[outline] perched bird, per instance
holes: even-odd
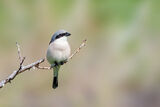
[[[54,33],[52,37],[50,43],[49,41],[49,46],[47,51],[47,55],[46,56],[48,61],[51,65],[51,67],[53,67],[54,76],[53,78],[53,82],[52,86],[54,89],[58,87],[58,75],[61,64],[62,65],[66,62],[70,55],[70,46],[67,40],[67,37],[71,35],[70,33],[64,30],[58,30],[58,31]]]

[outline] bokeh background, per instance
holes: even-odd
[[[19,62],[15,43],[18,42],[20,44],[23,56],[26,56],[25,64],[28,64],[37,60],[45,57],[48,44],[53,33],[59,29],[64,29],[72,33],[72,35],[69,40],[72,50],[76,49],[85,38],[87,38],[87,46],[82,49],[76,56],[61,68],[59,78],[59,87],[55,90],[52,89],[52,81],[53,73],[52,71],[38,70],[31,70],[21,74],[14,79],[11,84],[7,84],[4,88],[0,89],[0,107],[160,107],[160,27],[160,0],[0,0],[0,80],[4,79],[14,70],[18,68]],[[44,66],[49,66],[47,61],[41,65]]]

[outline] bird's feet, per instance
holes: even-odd
[[[67,61],[68,60],[63,60],[65,61],[61,61],[60,64],[61,65],[65,64]]]

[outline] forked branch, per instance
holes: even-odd
[[[25,66],[23,64],[25,60],[25,57],[22,57],[19,44],[17,42],[16,44],[18,52],[18,57],[20,61],[19,67],[18,70],[13,71],[11,75],[10,75],[5,79],[0,82],[0,88],[4,87],[6,85],[4,84],[11,83],[11,79],[12,81],[17,75],[21,73],[29,70],[36,67],[36,68],[40,69],[49,70],[53,68],[51,67],[44,67],[38,66],[46,60],[44,58],[36,61],[32,63]],[[87,42],[86,38],[79,47],[79,48],[76,49],[73,53],[72,55],[71,53],[71,55],[66,62],[66,63],[71,59],[72,59],[73,56],[77,54],[80,50],[80,49],[86,45],[86,40]]]

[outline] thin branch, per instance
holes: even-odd
[[[41,69],[49,70],[53,68],[51,67],[44,67],[38,66],[46,60],[44,58],[32,63],[25,66],[23,66],[24,60],[25,62],[25,57],[23,57],[21,56],[20,47],[18,43],[16,43],[17,48],[18,52],[18,54],[20,62],[18,70],[13,71],[11,75],[10,75],[5,79],[0,82],[0,88],[4,87],[5,84],[10,83],[11,83],[11,79],[12,80],[19,74],[26,71],[36,67],[36,68]],[[85,46],[86,43],[86,39],[85,39],[82,44],[81,44],[79,48],[76,49],[73,53],[68,59],[66,62],[66,63],[71,59],[72,59],[73,56],[79,52],[81,48]]]
[[[0,84],[0,88],[1,88],[6,84],[10,82],[12,81],[10,80],[13,80],[18,74],[23,72],[29,70],[35,66],[40,64],[41,63],[45,61],[44,59],[41,59],[37,61],[28,65],[24,66],[23,67],[18,69],[18,70],[13,71],[13,73],[6,78],[6,79],[1,81]]]
[[[67,62],[71,59],[72,59],[73,56],[79,52],[82,48],[83,47],[87,44],[86,43],[87,39],[85,39],[79,47],[79,48],[76,49],[73,53],[74,54],[70,54],[72,55],[68,58]]]
[[[44,67],[37,65],[38,66],[34,66],[37,67],[39,69],[45,70],[49,70],[53,68],[51,67]]]
[[[18,51],[18,56],[21,64],[23,58],[22,57],[20,50],[20,47],[18,43],[16,42],[17,49]]]

